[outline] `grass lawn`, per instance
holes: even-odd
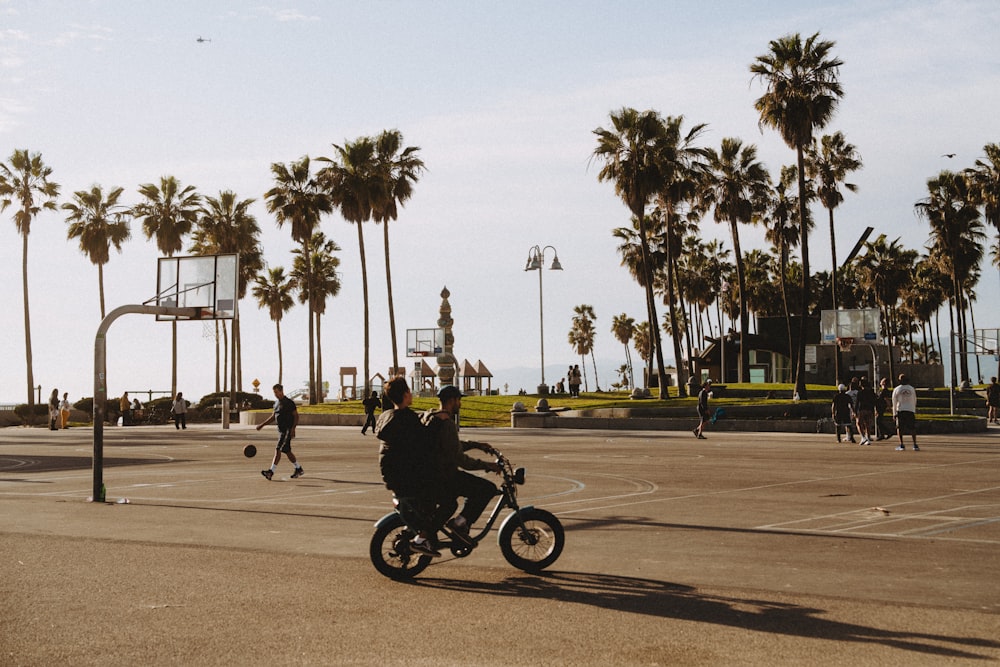
[[[510,427],[510,409],[515,402],[521,401],[528,410],[533,410],[539,396],[530,394],[525,396],[508,395],[486,396],[467,396],[462,399],[461,422],[463,426],[476,427]],[[582,393],[579,398],[571,398],[565,395],[558,395],[547,397],[551,408],[566,407],[572,409],[589,409],[623,407],[653,407],[660,403],[657,398],[640,401],[629,399],[629,392],[605,392],[601,393]],[[346,401],[310,406],[300,406],[299,410],[304,414],[359,414],[364,412],[360,401]],[[787,404],[790,399],[744,398],[713,398],[712,406],[736,405]],[[747,384],[728,384],[727,387],[753,389],[762,393],[773,391],[790,393],[794,386],[787,384],[751,385]],[[671,387],[671,397],[663,402],[664,406],[692,405],[696,404],[696,397],[676,398],[676,387]],[[411,408],[418,411],[436,408],[439,404],[436,398],[415,397]],[[808,385],[807,390],[831,390],[828,386]],[[810,399],[810,402],[828,403],[828,399]]]

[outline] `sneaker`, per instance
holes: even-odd
[[[895,448],[895,451],[905,451],[905,446],[900,445]]]
[[[300,467],[295,469],[295,470],[291,476],[292,479],[300,477],[304,474],[304,468]]]
[[[441,557],[441,552],[437,551],[430,542],[426,540],[422,542],[410,541],[410,548],[412,552],[432,557]]]
[[[467,523],[459,525],[454,518],[449,520],[445,523],[456,539],[468,546],[473,546],[476,544],[469,534],[469,527]]]
[[[915,444],[914,446],[913,444],[913,451],[920,451],[920,447]]]
[[[697,439],[707,439],[704,435],[700,434],[698,434]]]
[[[700,437],[700,435],[697,428],[694,428],[692,432],[696,437]]]
[[[870,439],[866,437],[861,439],[860,444],[862,446],[871,444],[871,440]]]
[[[261,473],[266,479],[270,481],[271,480],[273,476],[273,472],[272,471],[268,469],[269,470],[262,470]]]

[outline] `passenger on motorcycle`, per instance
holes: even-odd
[[[460,440],[456,418],[461,405],[462,393],[458,388],[450,385],[442,388],[438,394],[441,409],[424,413],[422,419],[431,435],[431,461],[433,468],[430,478],[440,485],[436,492],[438,507],[435,520],[442,521],[452,516],[457,508],[457,498],[462,497],[466,499],[460,513],[446,522],[458,538],[470,545],[474,543],[469,536],[470,528],[482,514],[489,502],[499,491],[490,480],[469,473],[464,470],[483,470],[495,473],[500,471],[500,464],[471,457],[465,452],[476,449],[495,456],[497,451],[485,443]]]
[[[440,525],[435,523],[434,509],[439,486],[433,478],[435,470],[431,463],[432,445],[429,431],[423,424],[419,415],[411,410],[412,394],[404,377],[396,377],[385,386],[383,395],[388,397],[393,406],[392,410],[383,411],[376,422],[374,433],[381,442],[379,452],[380,471],[386,487],[394,493],[398,502],[398,510],[411,528],[419,533],[412,545],[414,549],[427,555],[440,556],[433,544],[433,537]]]

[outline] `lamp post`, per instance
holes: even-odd
[[[541,373],[541,382],[537,389],[540,395],[548,395],[548,386],[545,381],[544,370],[544,327],[543,304],[543,281],[542,276],[543,272],[545,251],[551,249],[553,253],[553,258],[550,265],[550,270],[562,270],[557,251],[554,247],[549,245],[542,247],[536,245],[530,248],[525,271],[537,270],[539,281],[539,307],[540,329]]]

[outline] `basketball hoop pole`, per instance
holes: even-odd
[[[199,317],[199,308],[143,305],[125,305],[115,309],[104,318],[99,326],[95,339],[93,415],[94,421],[93,434],[93,481],[92,498],[94,502],[103,502],[101,491],[103,484],[103,429],[106,410],[107,393],[106,372],[106,334],[112,323],[122,315],[133,313],[195,318]]]

